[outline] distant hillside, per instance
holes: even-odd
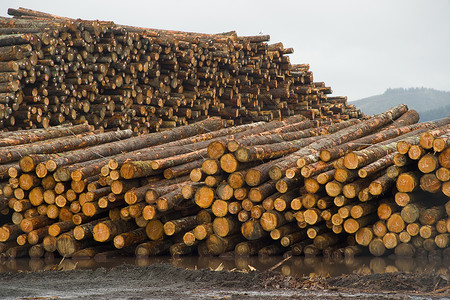
[[[422,88],[410,88],[406,89],[402,88],[397,88],[395,89],[388,89],[382,94],[350,102],[367,115],[373,115],[384,111],[396,105],[403,103],[407,105],[410,109],[414,109],[420,113],[420,122],[438,119],[443,117],[450,116],[450,92],[440,91],[432,89]]]

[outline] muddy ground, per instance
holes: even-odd
[[[363,275],[359,274],[348,274],[330,277],[311,274],[307,276],[288,276],[276,271],[259,271],[241,272],[236,270],[226,271],[217,271],[209,269],[188,270],[168,264],[157,263],[147,266],[122,265],[111,269],[103,268],[65,271],[51,270],[36,272],[6,272],[0,274],[0,299],[212,299],[314,299],[450,299],[450,282],[447,274],[433,274],[405,273],[401,272]]]

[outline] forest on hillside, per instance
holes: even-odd
[[[369,97],[362,99],[350,102],[366,114],[371,115],[379,113],[391,107],[402,103],[407,104],[409,108],[417,110],[421,116],[420,121],[422,122],[441,118],[450,115],[450,92],[420,87],[422,88],[388,88],[383,94]]]

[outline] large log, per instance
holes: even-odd
[[[443,133],[449,129],[445,126],[450,119],[448,118],[433,123],[429,123],[429,127],[416,130],[396,138],[390,139],[367,148],[366,149],[346,154],[344,158],[344,163],[347,168],[351,169],[355,169],[360,168],[373,162],[380,158],[389,154],[395,152],[395,150],[399,151],[399,141],[404,142],[412,141],[420,139],[420,134],[425,131],[433,128],[440,127],[437,129],[433,130],[434,134],[438,135]]]
[[[93,230],[93,234],[94,240],[100,242],[104,242],[113,240],[116,235],[135,229],[136,225],[131,222],[128,222],[121,220],[114,221],[110,220],[106,220],[95,225]]]
[[[426,126],[422,124],[414,124],[412,125],[391,129],[380,131],[382,132],[372,134],[338,146],[330,149],[322,150],[320,154],[320,158],[324,161],[329,161],[340,157],[352,151],[360,150],[372,144],[378,143],[386,140],[394,138]]]
[[[339,131],[326,137],[321,139],[294,153],[282,162],[272,167],[277,169],[282,172],[291,167],[295,166],[302,167],[309,163],[318,161],[319,157],[320,151],[326,149],[331,148],[366,135],[371,132],[390,122],[390,120],[395,119],[407,111],[407,107],[404,105],[400,105],[381,114],[374,116],[368,120],[362,122],[356,125]]]
[[[283,135],[267,136],[262,136],[269,139],[267,142],[255,143],[261,145],[257,146],[250,146],[248,142],[245,147],[242,146],[236,150],[235,157],[241,162],[247,162],[278,157],[291,153],[313,142],[317,141],[320,138],[315,136],[310,137],[303,131]],[[309,133],[311,135],[333,133],[343,129],[358,122],[355,120],[349,121],[331,125],[325,132],[319,128]]]
[[[22,144],[26,144],[44,140],[47,140],[65,136],[80,134],[81,133],[91,131],[93,127],[86,124],[79,124],[81,125],[69,126],[58,126],[49,128],[45,130],[44,129],[40,129],[24,131],[19,131],[9,135],[9,136],[2,137],[0,144],[2,147]]]

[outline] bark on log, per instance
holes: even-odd
[[[135,229],[136,225],[131,222],[127,222],[122,220],[113,221],[108,219],[107,221],[101,222],[95,225],[93,230],[93,234],[94,240],[100,242],[104,242],[113,240],[116,235]]]

